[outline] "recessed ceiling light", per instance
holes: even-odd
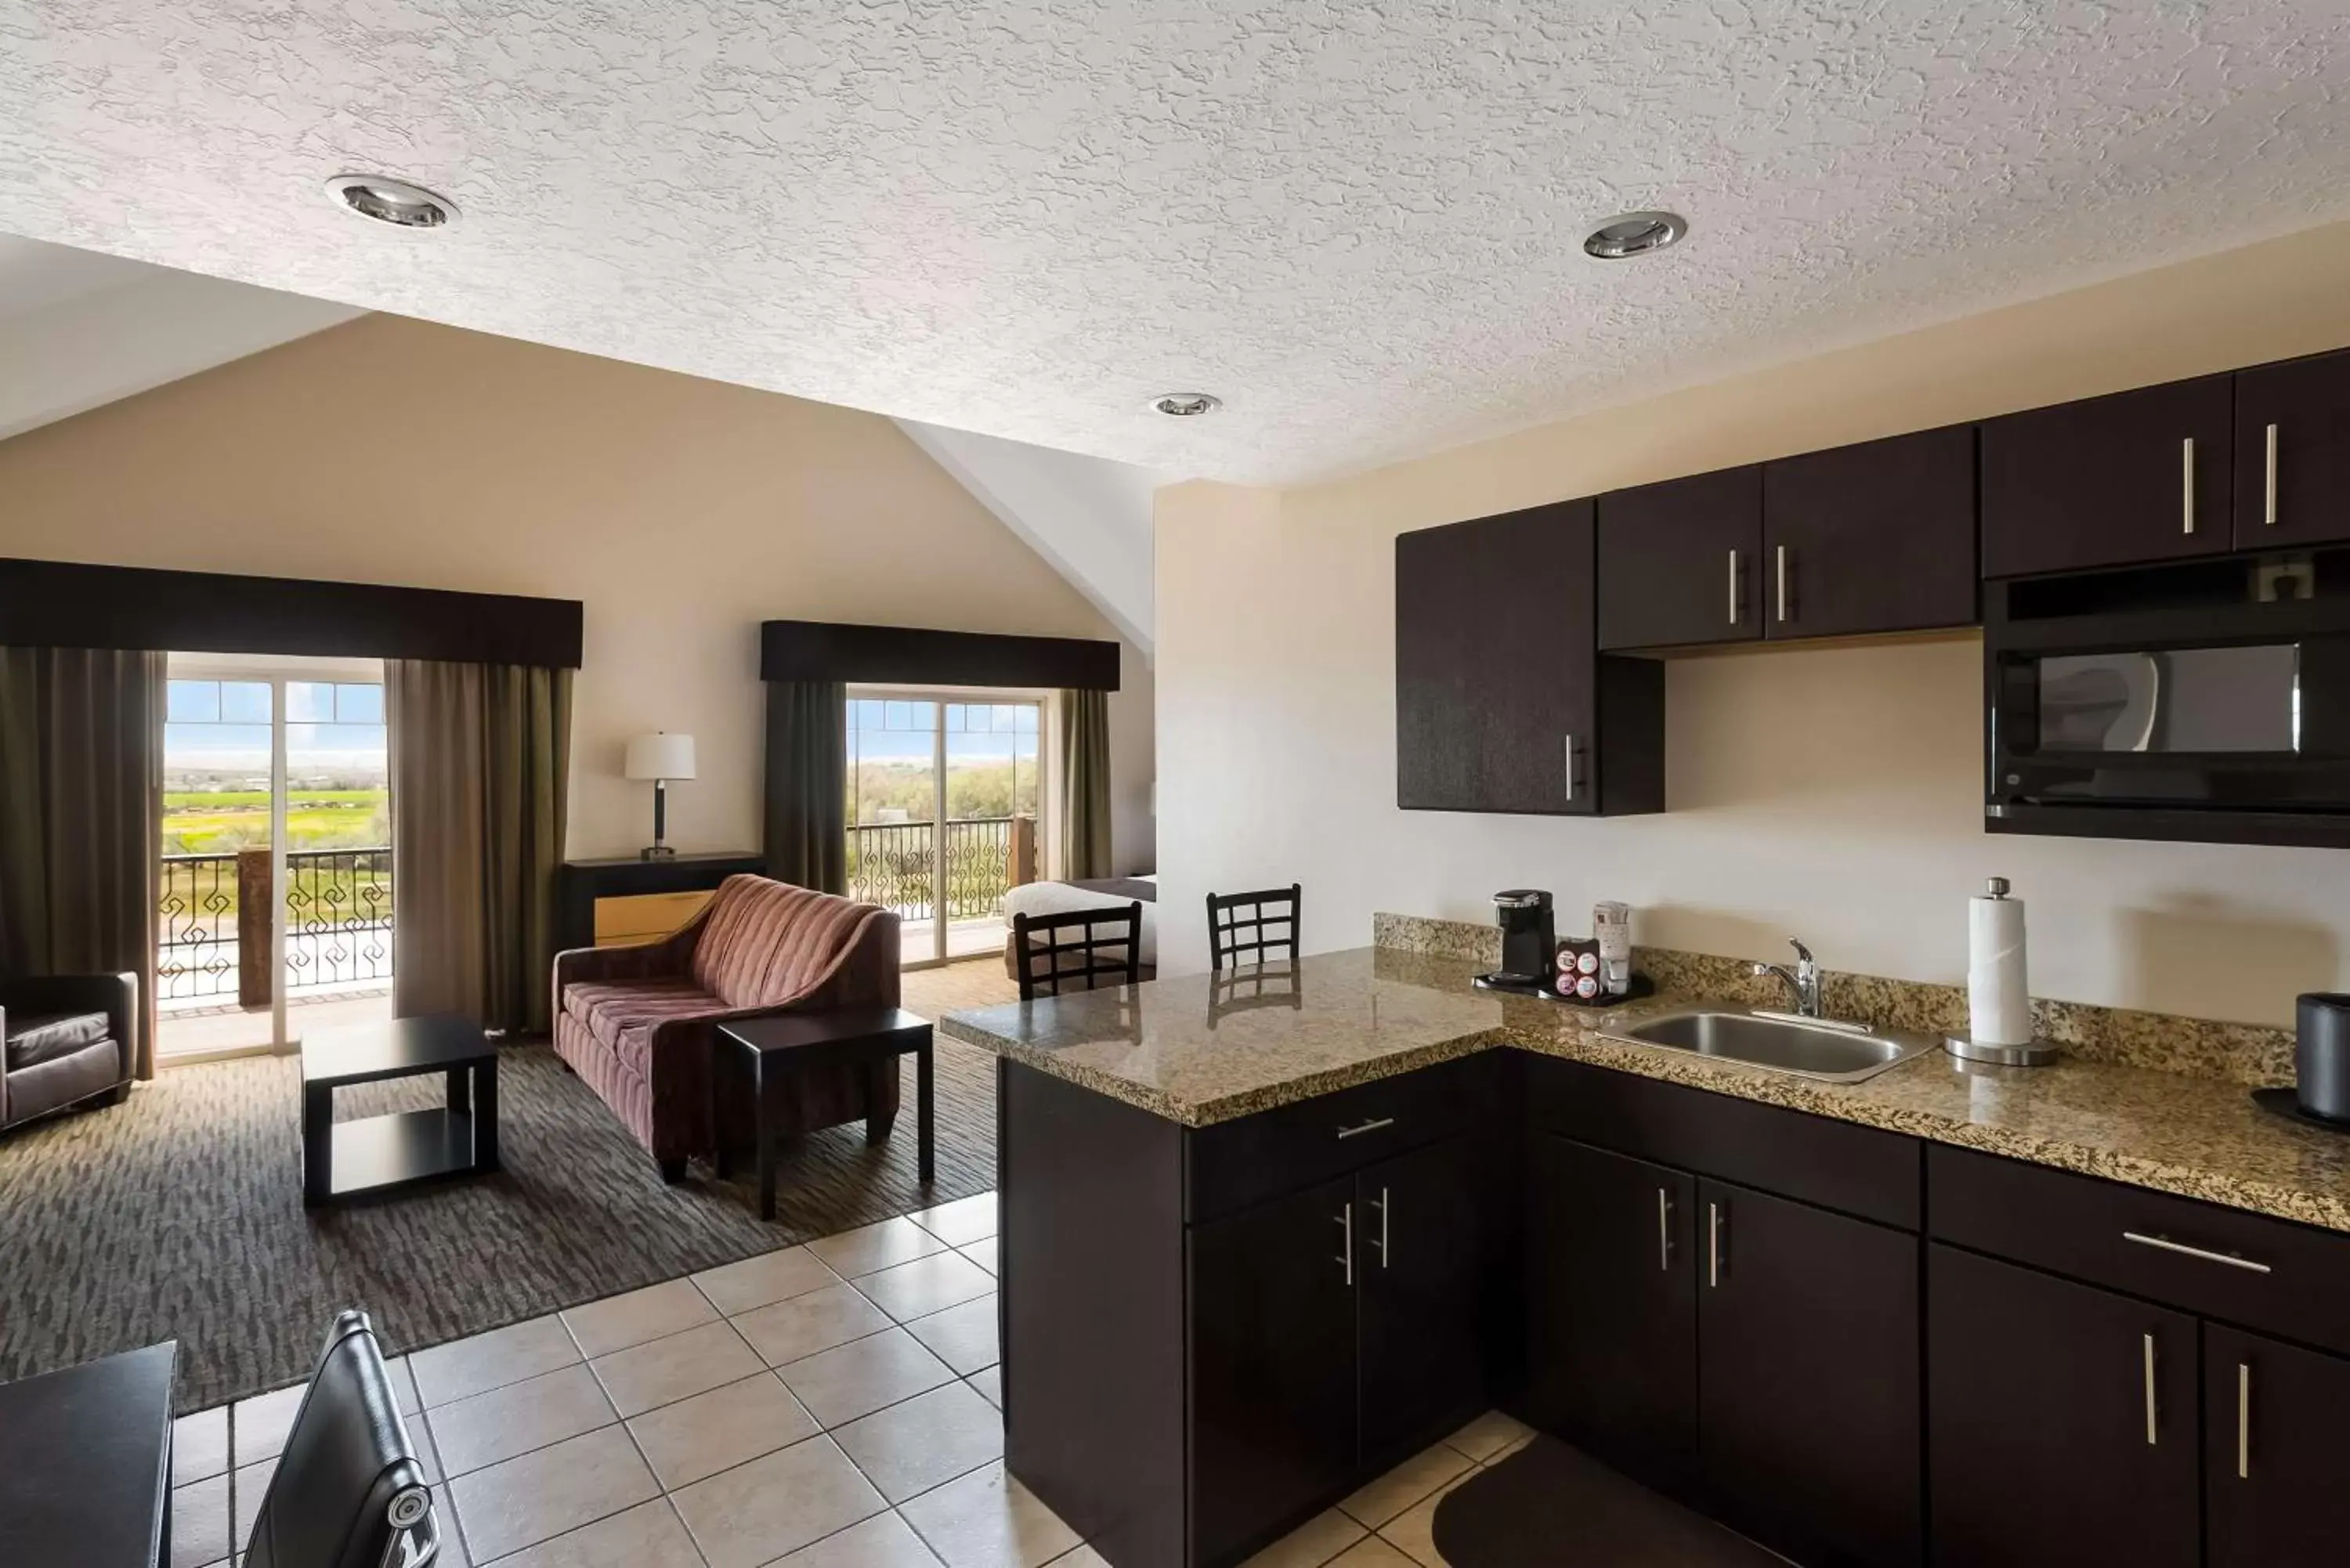
[[[364,217],[412,230],[449,227],[458,220],[458,210],[452,201],[421,186],[390,176],[376,174],[344,174],[327,181],[328,194],[339,205]]]
[[[1687,232],[1687,220],[1677,214],[1659,210],[1627,213],[1603,221],[1589,233],[1582,244],[1586,254],[1596,259],[1622,259],[1649,254],[1670,246],[1681,239]]]
[[[1157,411],[1169,416],[1185,418],[1201,416],[1215,411],[1222,406],[1220,399],[1212,395],[1200,392],[1172,392],[1151,399],[1150,407]]]

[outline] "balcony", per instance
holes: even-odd
[[[942,824],[914,822],[858,825],[848,829],[847,854],[848,890],[850,897],[891,909],[900,916],[903,962],[919,963],[1001,950],[1006,936],[1002,899],[1009,888],[1036,879],[1036,830],[1033,816],[953,818]]]
[[[265,847],[226,853],[166,855],[161,867],[157,985],[161,1053],[182,1054],[269,1044],[265,1022],[258,1037],[252,1013],[272,1007],[274,997],[270,911],[271,852]],[[289,852],[284,912],[288,1037],[299,1038],[303,1024],[386,1016],[392,970],[392,875],[389,846]]]

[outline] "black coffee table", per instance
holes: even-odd
[[[498,1170],[496,1048],[472,1021],[452,1015],[431,1015],[316,1031],[307,1034],[302,1046],[304,1200],[309,1207],[443,1178]],[[333,1116],[333,1090],[344,1085],[443,1073],[447,1085],[446,1106],[337,1123]]]
[[[912,1053],[917,1057],[917,1115],[919,1181],[927,1186],[934,1180],[932,1024],[917,1015],[892,1007],[861,1007],[818,1012],[781,1013],[723,1023],[717,1029],[717,1048],[746,1057],[754,1088],[759,1214],[764,1220],[775,1218],[774,1111],[777,1089],[791,1076],[821,1067],[867,1064]],[[714,1164],[722,1179],[729,1173],[720,1100],[721,1064],[713,1060],[710,1075]]]

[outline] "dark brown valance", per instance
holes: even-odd
[[[815,681],[890,685],[1008,687],[1118,691],[1119,686],[1119,648],[1116,641],[954,631],[914,628],[776,620],[762,623],[762,679],[768,681]]]
[[[405,659],[570,669],[581,664],[585,607],[577,601],[320,580],[302,580],[0,557],[0,644],[169,651]]]

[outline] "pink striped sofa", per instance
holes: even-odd
[[[687,1158],[714,1151],[709,1086],[715,1027],[729,1020],[774,1012],[899,1002],[900,954],[898,916],[879,908],[754,876],[728,877],[700,915],[658,943],[570,950],[556,957],[554,977],[555,1049],[619,1116],[673,1182],[683,1177]],[[899,1104],[897,1062],[808,1074],[786,1086],[782,1126],[788,1136],[864,1118],[870,1139],[885,1137]]]

